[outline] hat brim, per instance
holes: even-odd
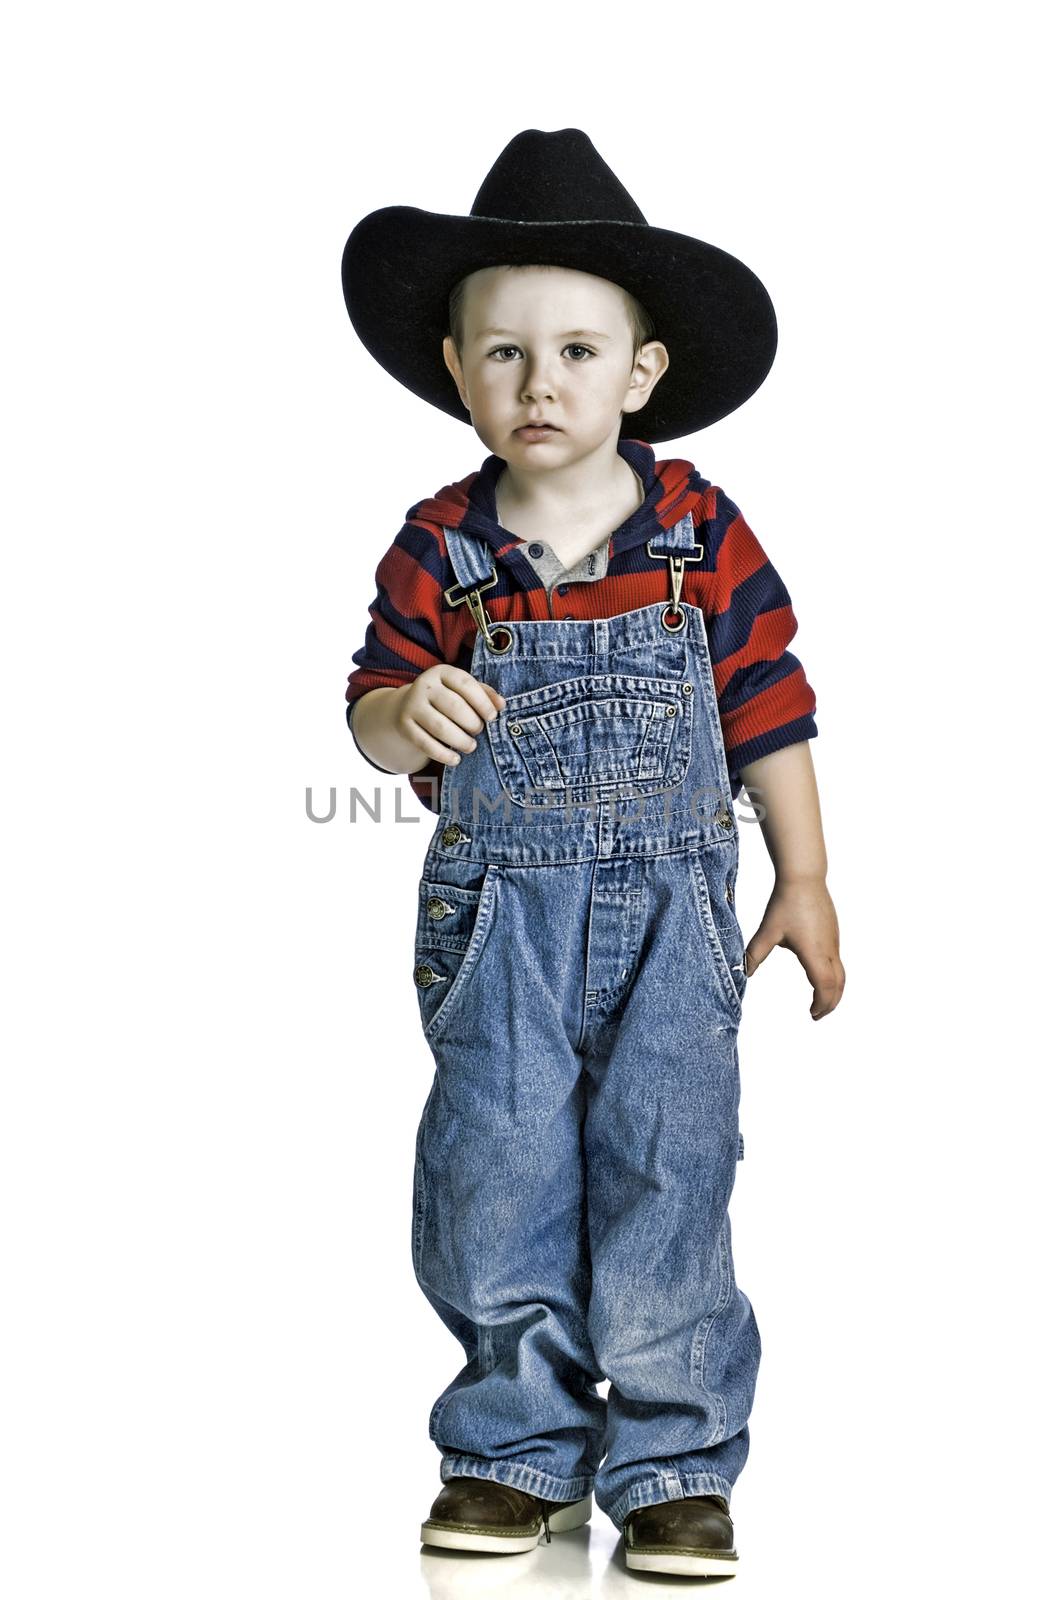
[[[774,307],[763,284],[745,264],[716,246],[677,232],[630,222],[518,222],[510,219],[440,214],[398,205],[373,211],[355,226],[346,243],[340,265],[344,298],[353,329],[372,356],[398,381],[428,403],[460,421],[471,422],[442,356],[451,287],[469,272],[491,265],[533,263],[573,268],[608,279],[635,294],[653,318],[655,334],[668,349],[669,367],[641,410],[623,415],[619,435],[655,442],[694,433],[732,412],[752,395],[768,375],[778,344]]]

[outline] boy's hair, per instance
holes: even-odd
[[[655,330],[651,317],[639,300],[620,285],[616,285],[622,293],[632,332],[633,344],[633,364],[643,344],[655,338]],[[463,317],[465,286],[471,273],[457,282],[450,292],[448,311],[449,332],[455,343],[460,358],[463,341]],[[519,270],[524,263],[499,263],[498,270]]]

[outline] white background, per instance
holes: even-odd
[[[777,361],[760,392],[704,435],[665,444],[734,497],[788,585],[800,626],[794,645],[819,699],[815,756],[848,984],[840,1009],[817,1024],[797,959],[778,949],[750,981],[742,1043],[744,1140],[732,1211],[737,1275],[756,1310],[764,1347],[748,1464],[731,1503],[746,1595],[1044,1592],[1051,1579],[1058,1402],[1057,880],[1059,316],[1057,83],[1041,5],[384,8],[226,4],[24,7],[3,40],[5,1035],[2,1141],[2,1559],[8,1596],[180,1596],[636,1592],[607,1520],[509,1562],[423,1555],[417,1531],[439,1484],[426,1413],[464,1358],[415,1285],[409,1251],[414,1130],[432,1078],[409,971],[416,884],[433,821],[404,785],[361,763],[343,726],[345,680],[367,624],[375,566],[414,501],[478,467],[487,452],[468,427],[424,406],[377,367],[352,332],[340,292],[340,252],[358,218],[388,203],[465,214],[494,157],[521,128],[582,127],[654,224],[706,237],[749,263],[770,289],[781,325]],[[738,912],[751,939],[770,890],[770,864],[754,821],[744,822]],[[349,787],[381,784],[387,822],[344,821]],[[304,813],[308,785],[322,809],[336,786],[338,820],[315,827]]]

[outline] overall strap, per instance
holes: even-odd
[[[688,511],[678,522],[668,529],[662,529],[646,544],[650,555],[665,558],[672,556],[680,557],[685,561],[700,561],[704,555],[704,547],[695,541],[695,530],[692,514]]]
[[[467,604],[488,649],[494,654],[503,654],[513,647],[513,634],[502,625],[490,626],[480,591],[494,586],[498,582],[497,569],[489,548],[484,542],[457,529],[443,527],[449,558],[459,581],[443,590],[443,598],[451,608]]]
[[[663,529],[648,542],[646,547],[649,556],[669,560],[671,587],[671,606],[662,612],[662,623],[668,631],[679,631],[685,624],[685,618],[680,609],[681,590],[684,569],[687,562],[698,562],[704,559],[704,546],[695,541],[692,513],[688,512],[669,529]]]
[[[485,585],[485,581],[489,578],[496,582],[495,565],[488,548],[484,541],[462,532],[459,528],[443,527],[449,557],[458,581],[455,587],[459,589],[470,589],[475,586]]]

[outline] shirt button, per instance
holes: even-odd
[[[543,547],[540,543],[534,542],[528,546],[528,553],[531,557],[536,558],[540,557],[543,553]]]
[[[573,620],[573,613],[564,613],[564,620]]]
[[[569,589],[569,584],[563,583],[558,585],[556,591],[560,595],[566,595]]]

